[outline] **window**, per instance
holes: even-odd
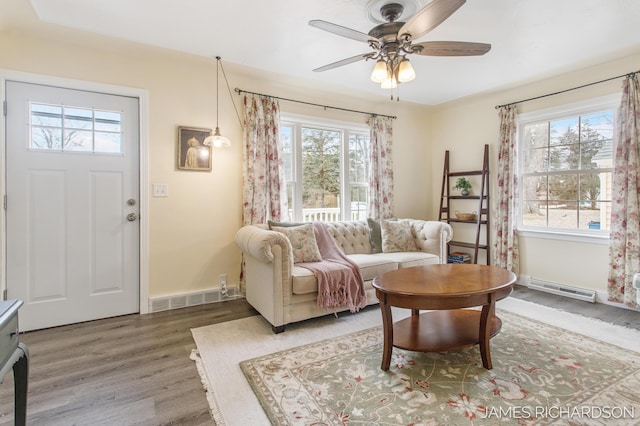
[[[519,230],[540,231],[562,234],[605,236],[610,226],[611,191],[614,145],[614,112],[619,102],[618,97],[608,97],[586,103],[521,115],[518,126],[519,152]]]
[[[315,120],[307,117],[283,115],[280,133],[283,149],[290,218],[296,221],[317,221],[364,220],[367,216],[367,205],[369,161],[370,148],[368,127],[362,124]]]
[[[35,103],[30,103],[30,136],[29,149],[36,150],[62,152],[77,152],[111,154],[122,154],[122,112],[106,111],[60,105],[54,105]]]

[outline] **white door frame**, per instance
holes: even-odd
[[[149,305],[148,301],[149,289],[149,217],[148,208],[149,204],[148,147],[148,92],[142,89],[43,75],[3,69],[0,68],[0,100],[6,101],[5,85],[8,80],[72,89],[139,98],[139,130],[140,134],[139,177],[139,212],[140,222],[139,293],[140,313],[144,314],[149,312]],[[6,212],[0,201],[1,230],[0,249],[0,265],[2,272],[0,286],[3,296],[7,288],[6,275]],[[0,175],[2,196],[6,195],[6,118],[3,113],[0,122],[0,166],[3,170]]]

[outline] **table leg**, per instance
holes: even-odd
[[[496,297],[494,292],[489,295],[489,304],[483,305],[480,318],[479,337],[479,343],[483,367],[489,370],[492,369],[492,365],[490,349],[490,327],[491,319],[495,313],[495,301]]]
[[[13,424],[22,426],[26,425],[27,403],[28,381],[29,359],[29,353],[26,345],[19,343],[17,351],[22,351],[22,356],[13,364],[14,381],[15,419]]]
[[[392,353],[393,339],[393,323],[391,310],[391,306],[387,304],[384,297],[380,302],[380,306],[382,315],[384,336],[383,349],[383,353],[381,367],[384,372],[389,370]]]

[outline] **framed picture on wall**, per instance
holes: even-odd
[[[204,141],[207,137],[212,135],[212,129],[178,126],[178,142],[177,151],[178,169],[182,170],[199,171],[212,171],[212,161],[211,156],[213,147],[204,145]]]

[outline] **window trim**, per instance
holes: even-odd
[[[542,109],[518,115],[516,126],[516,137],[519,154],[516,175],[519,179],[517,191],[516,216],[516,227],[519,236],[525,237],[542,238],[594,244],[609,244],[609,230],[566,230],[525,226],[522,222],[522,158],[523,160],[521,134],[525,125],[542,121],[550,121],[561,118],[578,116],[607,109],[614,111],[614,121],[621,99],[622,94],[618,93]],[[614,126],[613,144],[615,153],[616,134]]]

